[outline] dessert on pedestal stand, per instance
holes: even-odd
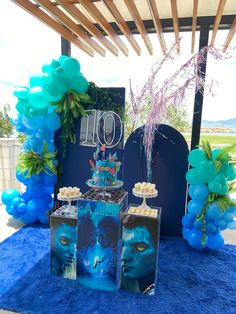
[[[77,208],[71,204],[73,200],[74,201],[78,201],[80,198],[82,194],[78,188],[62,188],[61,190],[60,188],[60,192],[57,196],[58,200],[66,202],[68,202],[68,205],[66,205],[64,210],[63,211],[66,216],[72,216],[76,215],[77,211]],[[74,190],[73,192],[73,189],[76,189],[76,191]]]
[[[137,213],[139,213],[141,214],[151,210],[151,207],[148,206],[146,202],[146,199],[150,198],[154,198],[157,197],[158,193],[157,189],[156,189],[154,184],[144,182],[142,183],[136,183],[134,188],[132,190],[133,195],[135,196],[143,199],[141,206],[140,204],[136,209]]]

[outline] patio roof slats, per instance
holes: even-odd
[[[224,47],[223,51],[225,52],[230,44],[231,40],[232,40],[234,35],[236,31],[236,15],[232,24],[229,32],[225,42],[224,45]]]
[[[72,16],[90,33],[106,48],[113,54],[118,57],[118,49],[103,35],[93,23],[88,20],[88,19],[75,5],[71,4],[68,5],[68,0],[57,0],[57,3],[60,5]]]
[[[89,55],[92,56],[97,53],[102,56],[106,56],[107,50],[117,57],[121,51],[125,56],[129,56],[129,51],[134,50],[137,55],[140,56],[143,48],[138,39],[134,34],[140,34],[147,50],[151,56],[159,44],[164,55],[168,48],[165,40],[168,32],[174,32],[176,42],[179,44],[175,47],[180,54],[180,32],[191,31],[191,53],[194,53],[196,44],[195,39],[197,30],[206,29],[213,29],[212,34],[209,41],[210,45],[214,45],[220,30],[231,28],[225,41],[224,46],[224,51],[227,50],[236,32],[236,0],[212,0],[210,1],[198,0],[105,0],[11,0],[12,2],[21,7],[33,16],[51,28],[64,38]],[[156,33],[159,41],[151,42],[149,33]],[[127,41],[131,45],[130,49],[128,49]],[[123,41],[123,35],[126,37]]]
[[[214,45],[214,43],[216,36],[218,28],[220,24],[220,22],[224,9],[226,1],[227,0],[220,0],[218,7],[216,16],[214,22],[213,30],[211,39],[210,44],[210,45]]]
[[[92,2],[88,2],[87,0],[80,0],[80,3],[89,13],[104,30],[109,36],[112,40],[123,53],[126,56],[128,56],[128,49],[120,38],[102,14]]]
[[[160,19],[159,14],[155,0],[147,0],[147,1],[149,8],[150,12],[152,16],[153,21],[156,31],[160,44],[163,54],[165,54],[166,50],[166,46],[163,34],[163,32]]]
[[[57,7],[56,6],[49,3],[48,0],[33,0],[47,11],[52,14],[55,19],[69,29],[76,35],[79,37],[89,46],[102,56],[104,57],[105,55],[105,50],[94,40],[83,30],[81,29],[79,25],[77,25],[66,15]]]
[[[193,9],[192,27],[192,34],[191,49],[191,53],[194,53],[195,43],[195,39],[196,29],[197,21],[198,5],[198,0],[194,0]]]
[[[176,0],[170,0],[171,2],[171,6],[173,21],[173,25],[175,34],[175,38],[176,42],[179,42],[179,28],[178,15],[177,4]],[[177,48],[177,52],[180,53],[180,47],[178,43]]]
[[[113,1],[114,0],[103,0],[103,2],[109,10],[115,19],[117,24],[122,32],[126,37],[130,44],[138,55],[140,56],[141,54],[141,49],[138,44],[130,30],[127,24],[124,20],[122,16]]]
[[[153,48],[147,33],[143,22],[141,17],[136,6],[134,2],[134,0],[124,0],[125,3],[133,19],[140,34],[143,39],[148,51],[150,54],[151,56],[153,53]]]
[[[94,56],[94,50],[93,50],[74,35],[63,26],[55,21],[55,20],[31,2],[28,0],[10,0],[15,3],[44,23],[66,39],[67,40],[71,42],[76,46],[92,57]]]

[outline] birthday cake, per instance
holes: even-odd
[[[115,185],[117,181],[117,174],[120,168],[121,164],[118,160],[117,155],[116,153],[112,154],[107,154],[105,145],[100,146],[97,146],[97,148],[93,155],[95,162],[95,163],[91,160],[89,160],[91,167],[91,171],[93,172],[92,176],[91,183],[96,186],[103,187]]]

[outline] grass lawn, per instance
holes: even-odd
[[[208,140],[212,147],[212,148],[219,147],[223,146],[222,147],[229,145],[236,144],[236,136],[215,135],[208,134],[210,135],[201,135],[200,142],[200,144],[202,140]],[[187,141],[190,141],[191,137],[191,134],[185,134],[183,135]],[[234,155],[236,155],[236,146],[232,151],[231,153]]]

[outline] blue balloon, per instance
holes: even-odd
[[[52,130],[54,131],[58,129],[59,129],[60,125],[61,125],[61,121],[59,115],[53,112],[51,113],[50,113],[46,116],[44,120],[44,124],[47,128]]]
[[[49,216],[48,211],[47,211],[42,214],[43,215],[38,216],[38,220],[42,223],[45,224],[49,224]]]
[[[25,224],[30,224],[36,221],[37,219],[37,217],[35,216],[33,216],[29,214],[26,212],[24,212],[24,213],[20,215],[20,220]]]
[[[39,199],[34,199],[30,200],[27,204],[27,209],[29,214],[33,216],[38,216],[43,214],[46,209],[46,206],[43,200]]]
[[[196,249],[202,249],[206,247],[207,243],[207,239],[206,238],[206,243],[203,245],[201,242],[202,237],[202,233],[201,231],[196,229],[193,229],[188,233],[187,240],[190,245],[191,246]]]
[[[215,233],[217,229],[214,223],[210,222],[209,221],[206,225],[206,233],[209,234],[214,234]]]
[[[37,129],[43,124],[43,117],[40,116],[30,117],[31,118],[23,116],[22,121],[24,126],[27,128],[32,130]]]
[[[44,193],[41,198],[42,198],[42,199],[45,203],[46,204],[50,204],[52,202],[52,198],[51,194],[45,193]]]
[[[2,194],[2,197],[1,197],[3,204],[8,205],[6,206],[11,205],[13,199],[17,197],[20,197],[20,193],[17,190],[13,189],[9,189],[5,190]]]
[[[186,214],[185,216],[183,216],[182,220],[182,224],[184,228],[191,229],[193,227],[193,223],[196,217],[196,215],[192,213],[190,213]]]
[[[12,215],[14,210],[14,206],[13,205],[10,205],[6,206],[6,212],[10,215]]]
[[[206,185],[204,184],[197,184],[193,185],[190,185],[189,190],[189,194],[191,198],[200,202],[201,202],[205,201],[209,193],[209,191]]]
[[[202,227],[202,221],[201,220],[197,220],[193,223],[193,227],[196,229],[201,229]]]
[[[16,197],[12,199],[12,205],[16,207],[21,203],[21,198],[20,197]]]
[[[183,228],[182,230],[183,238],[186,240],[188,236],[188,234],[190,230],[191,229]]]
[[[21,213],[24,212],[28,211],[27,210],[27,207],[25,203],[20,203],[17,207],[17,211]]]
[[[207,208],[206,216],[209,218],[216,220],[220,219],[224,214],[224,212],[219,208],[215,202],[213,203],[208,207],[210,208]]]
[[[47,175],[45,172],[44,177],[44,185],[48,187],[49,186],[54,186],[56,184],[57,180],[57,176],[55,175]]]
[[[188,204],[188,212],[192,212],[196,214],[198,214],[203,207],[204,206],[203,202],[200,202],[196,200],[190,200]]]
[[[212,235],[209,234],[208,236],[208,240],[207,247],[214,250],[218,250],[223,247],[224,243],[224,239],[222,235],[219,232],[218,234]]]
[[[225,230],[227,228],[228,222],[226,221],[222,218],[216,221],[217,226],[218,225],[220,229],[221,230]]]

